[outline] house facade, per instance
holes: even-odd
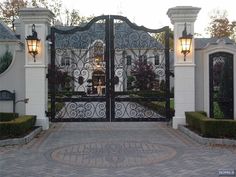
[[[95,23],[87,30],[74,32],[70,34],[60,34],[64,32],[73,30],[73,27],[66,27],[58,26],[54,27],[60,30],[55,36],[55,64],[57,68],[63,72],[67,72],[69,76],[73,78],[68,87],[70,87],[71,91],[80,92],[84,92],[87,94],[97,94],[98,83],[101,81],[102,93],[105,94],[106,71],[112,66],[106,65],[107,60],[112,60],[106,57],[106,50],[108,50],[106,46],[105,24],[101,22],[99,23]],[[165,51],[163,46],[153,35],[143,31],[139,31],[132,28],[124,22],[114,23],[114,32],[115,36],[114,49],[114,66],[116,82],[115,85],[115,91],[119,92],[135,90],[134,83],[131,83],[130,80],[135,80],[135,76],[133,74],[138,62],[142,63],[144,65],[149,65],[151,70],[155,73],[155,77],[148,87],[152,88],[152,90],[158,90],[161,81],[165,81]],[[141,36],[145,40],[140,40]],[[173,60],[173,55],[169,58]]]

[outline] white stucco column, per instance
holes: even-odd
[[[36,115],[37,117],[36,125],[42,126],[44,130],[49,128],[49,121],[46,115],[45,111],[47,111],[48,101],[48,86],[46,77],[47,71],[49,54],[48,53],[48,46],[46,40],[47,34],[48,36],[51,21],[54,16],[52,12],[47,9],[43,8],[24,8],[19,11],[20,18],[24,24],[23,28],[25,36],[22,36],[22,38],[26,38],[28,35],[32,35],[32,24],[35,24],[35,29],[38,34],[38,38],[40,39],[40,43],[39,52],[36,56],[36,63],[31,55],[29,55],[27,45],[25,41],[25,92],[26,98],[29,98],[29,102],[26,105],[26,115]]]
[[[185,124],[185,111],[195,111],[195,70],[194,47],[194,39],[193,39],[191,48],[191,52],[186,56],[186,60],[184,62],[184,57],[181,52],[181,48],[179,39],[182,35],[184,28],[185,22],[187,26],[187,33],[194,34],[194,23],[197,17],[197,15],[200,10],[200,8],[188,6],[177,6],[168,10],[167,14],[170,18],[171,22],[174,26],[174,71],[175,75],[174,80],[174,93],[175,115],[173,118],[173,122],[172,127],[176,129],[179,124]]]

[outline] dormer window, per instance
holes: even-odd
[[[139,57],[139,61],[143,62],[143,63],[147,64],[147,55],[140,55]]]
[[[62,58],[61,61],[61,66],[69,66],[70,64],[70,58],[68,57],[64,58]]]
[[[127,55],[127,64],[128,66],[132,64],[132,59],[131,55]]]

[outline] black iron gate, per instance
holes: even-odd
[[[127,18],[120,16],[109,15],[96,17],[87,24],[79,27],[51,27],[51,63],[49,67],[49,93],[51,104],[51,108],[50,113],[52,121],[153,121],[168,121],[170,118],[170,105],[169,74],[169,28],[165,27],[157,30],[148,29],[142,26],[138,26],[130,22]]]

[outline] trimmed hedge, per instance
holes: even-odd
[[[6,121],[10,121],[16,118],[17,116],[18,118],[18,114],[16,113],[1,112],[0,112],[0,122]]]
[[[194,130],[200,133],[203,137],[216,138],[232,138],[236,139],[236,122],[235,120],[217,119],[208,118],[205,112],[187,112],[185,113],[186,117],[186,121],[189,127]]]
[[[165,92],[161,91],[145,90],[141,90],[143,91],[129,91],[119,92],[115,92],[116,95],[128,95],[132,94],[133,95],[137,95],[143,97],[149,98],[150,97],[154,97],[163,98],[164,101],[165,97]],[[173,96],[171,93],[170,97]]]
[[[165,93],[162,91],[154,91],[149,90],[145,91],[140,91],[136,94],[142,97],[159,97],[164,99],[165,97]]]
[[[158,112],[160,115],[165,116],[166,116],[166,111],[165,104],[164,104],[161,102],[142,102],[141,104],[145,106],[154,111]],[[173,117],[175,112],[174,109],[170,108],[170,114],[171,118]]]
[[[36,116],[26,115],[18,117],[15,119],[10,121],[0,122],[0,135],[3,136],[13,137],[22,135],[26,133],[26,132],[34,127],[36,120]]]

